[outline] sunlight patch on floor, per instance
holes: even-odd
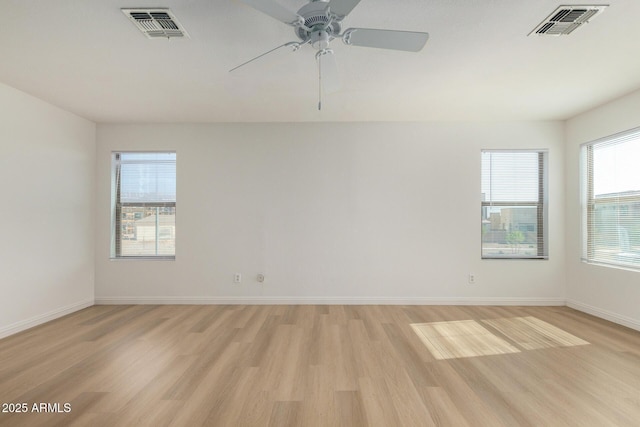
[[[571,334],[548,323],[534,317],[530,316],[526,317],[507,318],[484,320],[482,322],[493,327],[518,345],[527,350],[584,345],[589,343]]]
[[[446,359],[514,353],[521,351],[504,340],[494,335],[476,321],[471,320],[439,322],[416,324],[410,325],[434,357],[439,360]]]
[[[411,324],[412,328],[434,357],[439,360],[447,359],[517,353],[521,351],[517,346],[524,350],[532,350],[559,347],[563,347],[590,344],[585,341],[548,323],[529,315],[528,317],[505,318],[476,321],[470,320],[449,321]],[[509,341],[497,336],[485,328],[482,324],[489,326],[504,335]]]

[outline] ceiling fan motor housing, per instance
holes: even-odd
[[[328,1],[320,0],[310,2],[298,10],[297,14],[304,19],[304,24],[295,28],[294,30],[298,38],[304,41],[311,40],[312,45],[316,48],[322,49],[327,47],[329,42],[339,35],[341,30],[340,23],[335,20],[332,20],[329,14]]]

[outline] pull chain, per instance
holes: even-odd
[[[321,111],[322,103],[322,74],[321,69],[322,71],[321,65],[322,61],[321,60],[321,55],[315,55],[317,56],[318,68],[318,75],[319,79],[318,90],[318,100],[319,98],[318,106],[318,110]]]

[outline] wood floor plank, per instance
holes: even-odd
[[[336,414],[339,426],[362,426],[368,424],[367,418],[361,395],[358,391],[337,391],[334,393]]]
[[[304,426],[302,418],[302,402],[278,401],[274,403],[271,416],[269,422],[269,427],[292,426]]]
[[[332,374],[332,370],[329,366],[315,365],[311,365],[306,376],[305,393],[305,398],[303,402],[303,418],[305,421],[305,426],[315,427],[334,426],[340,424],[340,415],[338,411],[338,406],[337,398],[343,394],[336,395],[335,386],[335,380]]]
[[[398,408],[395,407],[390,397],[390,393],[387,384],[383,378],[361,378],[359,388],[366,414],[370,426],[398,426],[403,425],[398,414]]]
[[[565,307],[386,306],[333,306],[329,305],[267,306],[95,306],[0,340],[0,403],[55,404],[71,404],[71,412],[37,413],[0,413],[0,426],[270,426],[541,426],[637,426],[640,418],[640,333]],[[491,347],[504,342],[518,352],[492,354]],[[445,358],[434,357],[425,341],[432,343]]]
[[[417,389],[421,396],[422,402],[428,410],[431,418],[436,426],[465,427],[471,426],[460,412],[451,398],[443,388],[439,387],[428,386]]]

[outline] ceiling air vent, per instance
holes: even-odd
[[[569,34],[584,24],[590,22],[593,18],[601,13],[608,5],[565,5],[559,7],[535,28],[529,35],[551,35],[556,36]]]
[[[169,9],[155,8],[157,9],[121,9],[124,14],[135,24],[138,29],[150,39],[161,38],[176,38],[189,37],[187,33]]]

